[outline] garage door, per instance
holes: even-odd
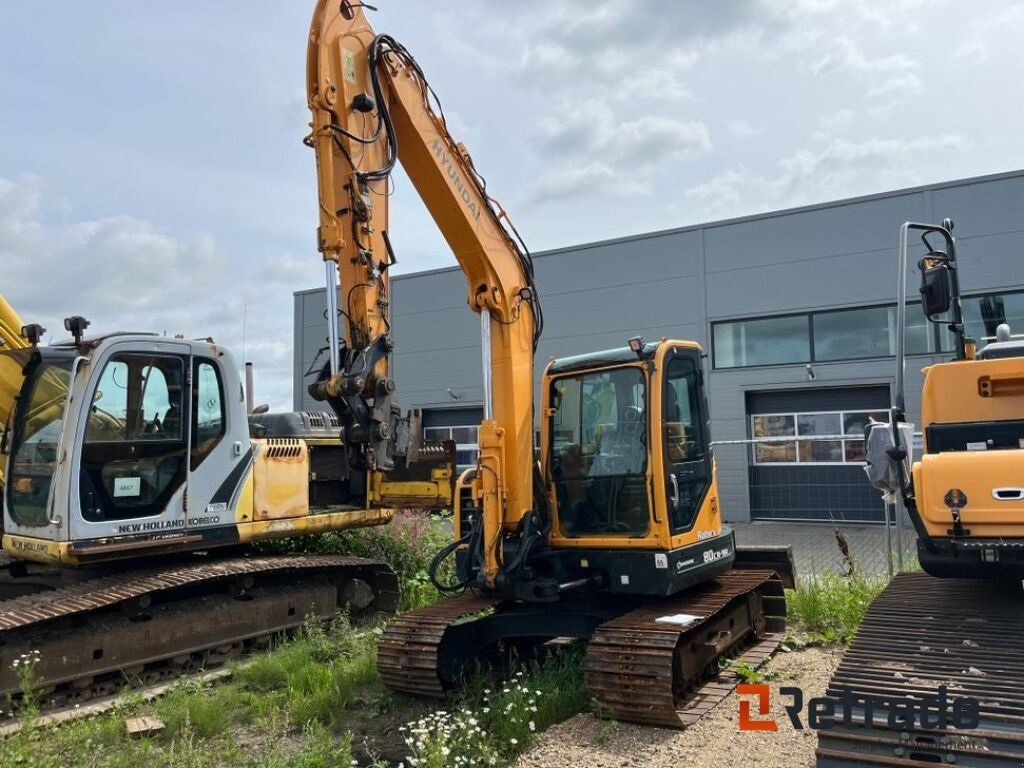
[[[747,413],[750,438],[779,438],[770,442],[757,442],[752,445],[749,468],[751,516],[756,519],[883,522],[885,511],[879,493],[868,485],[863,469],[864,450],[863,427],[869,418],[888,421],[889,392],[886,386],[873,386],[753,392],[747,393]]]

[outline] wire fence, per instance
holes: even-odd
[[[736,519],[748,511],[752,524],[736,526],[739,544],[791,544],[801,572],[810,573],[849,568],[843,548],[864,572],[892,573],[912,566],[916,558],[916,537],[905,514],[884,502],[879,491],[871,486],[864,471],[863,436],[845,434],[801,437],[760,437],[712,442],[717,467],[722,508],[727,519]],[[756,524],[765,522],[779,523],[772,526]]]

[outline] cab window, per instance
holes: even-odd
[[[701,459],[704,455],[703,424],[699,415],[701,411],[698,373],[692,360],[685,358],[675,358],[669,363],[666,381],[666,390],[664,424],[668,462],[674,464]]]
[[[223,386],[218,368],[213,361],[198,359],[194,363],[194,417],[192,437],[191,469],[195,470],[213,450],[223,437],[226,430]]]
[[[691,352],[673,355],[667,362],[664,385],[662,429],[664,442],[665,490],[667,496],[671,531],[675,535],[689,530],[693,525],[710,485],[711,475],[711,458],[708,448],[707,426],[698,358]]]
[[[552,442],[550,459],[558,502],[558,514],[562,529],[569,536],[602,535],[612,534],[642,536],[649,530],[649,512],[646,479],[647,435],[646,390],[643,371],[635,366],[559,378],[553,382],[551,428]]]
[[[17,402],[11,433],[5,436],[5,441],[12,441],[7,489],[7,505],[12,518],[19,525],[38,527],[47,525],[50,516],[48,507],[53,489],[53,481],[59,465],[59,448],[71,375],[72,360],[68,358],[44,362],[31,362],[26,370],[27,378]]]

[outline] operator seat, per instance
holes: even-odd
[[[591,477],[599,476],[641,474],[644,470],[646,455],[646,427],[641,409],[632,406],[628,406],[622,409],[619,420],[613,430],[605,433],[602,437],[598,453],[594,458],[590,473]]]

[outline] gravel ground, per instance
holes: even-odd
[[[742,732],[738,730],[738,704],[735,692],[695,726],[680,732],[598,720],[591,714],[579,715],[549,730],[514,764],[519,768],[560,768],[571,766],[590,768],[674,767],[683,765],[704,768],[741,765],[747,768],[797,768],[814,765],[815,733],[808,729],[797,731],[790,725],[777,692],[779,685],[796,685],[804,689],[805,699],[822,694],[841,656],[840,650],[809,649],[800,652],[780,653],[765,667],[766,672],[777,676],[771,681],[773,714],[779,725],[777,732]]]

